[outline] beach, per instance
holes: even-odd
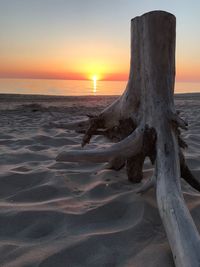
[[[81,148],[82,134],[69,130],[53,127],[51,123],[66,123],[84,118],[88,114],[97,114],[104,108],[115,100],[117,96],[89,96],[75,97],[0,94],[0,101],[0,216],[0,266],[5,267],[122,267],[170,267],[174,266],[172,255],[157,207],[155,190],[152,189],[142,195],[135,192],[141,184],[133,184],[129,182],[124,168],[119,171],[109,169],[109,164],[56,162],[56,157],[61,151],[70,150],[77,150]],[[181,116],[189,122],[189,131],[183,131],[183,136],[189,147],[184,152],[188,164],[196,178],[200,181],[200,93],[193,94],[181,94],[175,95],[175,105]],[[198,229],[200,232],[200,194],[182,180],[182,188],[186,202]],[[112,142],[101,136],[94,136],[89,144],[83,149],[95,149],[109,146]],[[153,166],[146,159],[143,172],[144,176],[143,183],[153,174]]]

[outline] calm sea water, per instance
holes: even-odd
[[[92,81],[64,80],[53,80],[19,79],[0,79],[0,93],[16,94],[31,94],[54,95],[76,96],[85,95],[120,95],[124,90],[126,85],[126,81],[97,81],[96,83]],[[175,88],[175,93],[179,93],[200,92],[200,83],[181,83],[177,82]]]

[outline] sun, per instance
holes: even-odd
[[[93,93],[96,93],[97,91],[97,79],[98,81],[97,75],[93,75],[92,77],[93,83]]]
[[[92,79],[94,82],[98,80],[97,75],[94,75],[93,74]]]

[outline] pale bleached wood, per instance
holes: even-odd
[[[156,172],[157,180],[157,201],[159,210],[167,235],[173,254],[175,265],[179,267],[196,267],[200,266],[200,240],[198,232],[191,216],[185,203],[182,195],[180,183],[180,172],[177,139],[171,129],[163,125],[157,145],[160,149],[157,149]]]
[[[137,154],[141,149],[143,140],[144,128],[145,127],[140,127],[135,130],[135,131],[122,141],[115,144],[106,149],[90,150],[72,150],[64,151],[59,154],[56,159],[57,161],[80,162],[88,162],[86,161],[95,162],[106,162],[114,158],[119,157],[123,158]]]
[[[157,155],[156,160],[155,173],[157,180],[156,193],[157,191],[157,201],[159,210],[173,254],[175,265],[178,267],[196,267],[200,266],[200,241],[199,234],[194,223],[182,196],[180,181],[180,166],[179,157],[178,138],[173,124],[169,118],[171,114],[175,114],[175,110],[173,96],[174,90],[175,68],[175,17],[169,13],[158,11],[145,14],[134,21],[135,33],[140,35],[141,75],[141,92],[142,96],[141,101],[142,107],[141,111],[143,120],[156,130],[157,135],[156,150]],[[176,116],[176,120],[179,124],[179,126],[183,126],[183,121]]]
[[[153,176],[149,179],[137,189],[136,188],[135,193],[139,194],[143,194],[149,190],[150,189],[154,187],[156,183],[156,178],[157,177]]]
[[[199,234],[183,198],[180,181],[180,157],[179,153],[180,149],[178,143],[179,133],[178,126],[187,130],[187,125],[176,113],[173,96],[174,92],[175,70],[175,55],[176,19],[172,14],[162,11],[154,11],[135,18],[131,22],[131,55],[129,79],[124,93],[111,105],[101,112],[98,118],[102,121],[105,128],[111,128],[118,125],[119,121],[130,118],[138,129],[122,141],[105,150],[89,151],[75,151],[63,152],[58,156],[58,160],[104,162],[113,158],[120,157],[129,158],[141,152],[150,157],[153,163],[155,160],[156,193],[159,212],[164,225],[172,252],[176,267],[200,267],[200,239]],[[152,149],[152,143],[148,148],[148,142],[144,142],[144,137],[141,130],[146,127],[140,125],[148,125],[149,129],[153,129],[156,134],[155,146]],[[148,182],[145,189],[152,185],[152,182]]]

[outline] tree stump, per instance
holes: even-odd
[[[88,142],[93,134],[103,132],[103,134],[109,133],[109,136],[118,136],[118,143],[116,143],[107,150],[91,150],[69,151],[60,153],[57,158],[58,161],[81,161],[104,162],[120,158],[122,162],[126,163],[128,178],[134,182],[140,182],[142,178],[142,168],[145,157],[149,157],[155,166],[154,174],[158,207],[167,235],[173,254],[175,265],[179,267],[200,267],[200,241],[199,234],[184,201],[181,189],[180,178],[182,173],[185,180],[197,189],[200,188],[199,182],[193,177],[186,164],[181,148],[185,143],[181,140],[179,128],[187,128],[186,123],[177,114],[175,109],[173,96],[174,92],[175,70],[175,53],[176,19],[172,14],[162,11],[154,11],[135,18],[131,20],[131,55],[129,79],[124,93],[112,104],[104,110],[96,117],[83,122],[74,124],[75,129],[84,129],[85,133],[83,141],[83,145]],[[127,127],[121,127],[122,123],[129,121]],[[150,181],[149,185],[154,185]]]

